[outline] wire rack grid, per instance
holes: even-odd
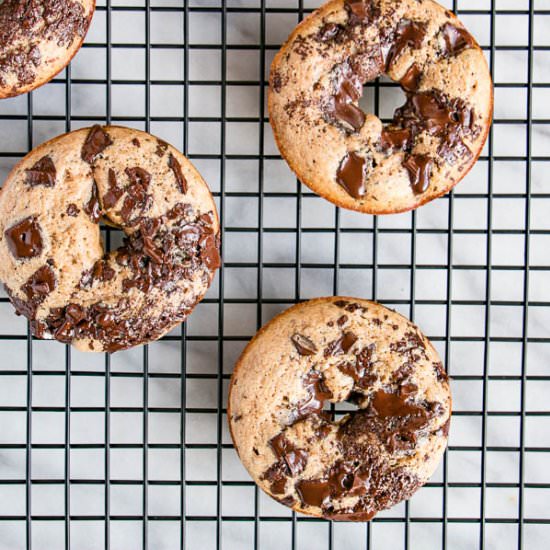
[[[36,144],[60,133],[97,122],[122,124],[151,131],[182,149],[197,166],[214,191],[222,221],[224,264],[211,290],[188,322],[155,344],[110,356],[81,354],[56,342],[33,340],[23,319],[15,317],[4,293],[0,303],[0,549],[146,550],[353,549],[537,549],[547,547],[550,531],[549,417],[550,313],[550,241],[548,163],[550,159],[550,5],[547,0],[459,0],[442,2],[457,13],[483,45],[495,82],[495,122],[483,155],[467,179],[451,194],[407,215],[375,218],[337,209],[299,186],[273,144],[265,104],[270,59],[296,23],[318,3],[304,0],[105,0],[99,3],[87,41],[69,68],[49,84],[28,95],[0,102],[0,174],[3,180],[14,163]],[[416,496],[366,524],[333,523],[295,515],[260,493],[238,462],[226,428],[225,399],[233,362],[254,332],[277,312],[304,298],[345,293],[379,300],[415,320],[434,341],[453,380],[454,416],[448,451],[438,472]],[[366,86],[364,106],[388,120],[403,96],[393,83],[383,80]],[[116,230],[103,230],[107,249],[121,242]]]

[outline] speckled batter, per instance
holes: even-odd
[[[112,126],[95,126],[60,136],[34,149],[11,172],[0,193],[0,277],[17,312],[28,317],[35,336],[67,342],[84,351],[116,351],[159,338],[184,319],[205,294],[219,265],[219,224],[215,204],[208,188],[198,172],[180,152],[165,142],[138,130]],[[100,232],[100,221],[122,228],[126,236],[123,245],[111,253],[105,253]]]
[[[0,98],[10,97],[30,91],[50,80],[66,66],[81,46],[90,25],[95,6],[95,0],[3,0],[0,4]]]
[[[281,153],[300,180],[321,196],[342,207],[375,214],[400,212],[415,208],[447,192],[462,179],[478,158],[486,139],[492,117],[493,97],[490,73],[482,51],[474,39],[454,15],[432,0],[331,0],[308,17],[293,32],[272,63],[268,101],[271,124]],[[383,74],[400,84],[406,95],[406,103],[395,111],[392,123],[384,125],[375,114],[365,113],[358,106],[364,84]]]
[[[228,417],[234,444],[246,469],[264,491],[296,511],[338,520],[367,521],[379,511],[408,498],[427,481],[438,465],[446,446],[451,410],[451,397],[447,377],[435,349],[415,325],[400,315],[376,303],[356,298],[329,297],[311,300],[288,309],[261,329],[240,357],[232,377],[229,396]],[[349,413],[335,419],[328,409],[329,404],[344,401],[353,405]]]

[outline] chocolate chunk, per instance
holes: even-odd
[[[336,181],[347,191],[349,195],[356,199],[361,199],[365,193],[366,171],[367,167],[366,160],[358,155],[354,152],[349,152],[342,160],[336,174]]]
[[[97,184],[95,180],[93,180],[92,185],[91,196],[88,202],[84,205],[83,209],[85,213],[89,216],[93,223],[98,223],[100,219],[102,214],[99,199],[98,188]]]
[[[120,211],[120,215],[125,223],[131,226],[137,224],[139,219],[150,206],[152,199],[151,195],[147,193],[151,179],[151,175],[145,170],[139,167],[126,168],[125,172],[129,179],[130,184],[126,189],[126,194]],[[132,215],[137,208],[138,210],[138,216],[132,219]]]
[[[75,217],[79,215],[80,210],[75,203],[71,203],[67,206],[66,213],[67,215],[71,217]]]
[[[421,78],[422,78],[422,71],[415,62],[409,68],[405,74],[400,81],[401,86],[407,91],[412,92],[418,90]]]
[[[377,379],[377,375],[372,373],[372,369],[374,362],[373,358],[376,347],[374,343],[363,348],[356,356],[354,361],[338,364],[337,368],[344,374],[351,377],[354,381],[356,386],[363,389],[367,389]]]
[[[109,209],[115,206],[124,193],[124,190],[118,186],[117,182],[116,175],[113,169],[109,168],[108,172],[108,176],[109,190],[103,195],[102,199],[104,208]]]
[[[104,131],[102,127],[98,125],[94,125],[90,130],[85,140],[82,148],[81,157],[87,163],[92,164],[98,155],[102,153],[107,147],[113,143],[109,135]]]
[[[305,356],[309,356],[314,355],[317,351],[315,344],[308,338],[300,334],[296,333],[291,338],[292,343],[300,355]]]
[[[52,159],[48,154],[34,164],[31,168],[26,170],[26,182],[29,186],[34,187],[40,185],[47,187],[52,187],[55,185],[56,175],[56,169]]]
[[[433,161],[428,155],[410,155],[403,163],[403,165],[407,171],[414,192],[418,194],[424,193],[428,188],[429,186]]]
[[[375,3],[369,0],[345,0],[345,7],[349,15],[349,22],[351,25],[362,24],[371,24],[380,14],[380,10],[375,4]]]
[[[305,468],[308,458],[308,453],[301,449],[296,448],[284,435],[282,432],[269,441],[270,446],[278,459],[283,459],[289,470],[292,475],[295,476],[302,472]]]
[[[108,262],[104,259],[100,259],[94,263],[93,267],[83,272],[79,284],[79,288],[87,288],[91,286],[94,281],[98,281],[103,282],[112,280],[115,276],[116,273],[114,269],[108,265]]]
[[[330,113],[335,119],[348,125],[354,130],[357,131],[361,129],[365,121],[366,117],[365,113],[354,103],[362,96],[362,84],[358,77],[352,74],[348,74],[342,77],[335,92],[335,95],[331,98],[331,102],[329,108]]]
[[[319,30],[317,34],[317,39],[322,42],[327,42],[335,38],[341,31],[341,27],[335,23],[330,22],[323,25]]]
[[[417,49],[421,47],[426,33],[426,24],[421,22],[402,20],[398,25],[392,45],[386,55],[385,63],[388,70],[394,62],[401,54],[405,48],[409,47]]]
[[[341,337],[328,344],[324,351],[324,355],[325,357],[341,355],[347,353],[359,338],[352,332],[349,331],[344,333]]]
[[[366,493],[366,485],[369,479],[363,479],[357,467],[339,461],[329,472],[325,479],[302,480],[296,483],[295,487],[303,504],[318,507],[322,507],[326,504],[328,500],[339,499],[345,496],[351,496],[362,495]]]
[[[327,481],[319,480],[302,480],[296,483],[295,488],[303,504],[311,506],[321,507],[330,496],[331,492],[331,487]]]
[[[187,192],[187,182],[182,172],[181,166],[178,160],[170,153],[168,161],[168,166],[173,172],[178,186],[181,192],[184,194]]]
[[[444,41],[444,47],[442,50],[442,54],[448,57],[460,53],[464,50],[472,47],[475,45],[475,41],[471,35],[464,29],[456,27],[450,23],[446,23],[442,28],[441,31]]]
[[[21,289],[26,295],[29,301],[32,301],[37,304],[43,301],[48,294],[56,288],[57,282],[54,272],[50,265],[46,264],[37,270],[27,281],[21,288]]]
[[[275,463],[263,474],[262,479],[270,482],[270,491],[275,495],[285,494],[285,491],[289,472],[285,462],[282,459]]]
[[[5,231],[6,242],[10,251],[14,257],[18,259],[27,258],[32,258],[40,255],[43,249],[43,242],[39,225],[35,216],[31,216],[24,219],[11,227]]]
[[[155,151],[156,155],[160,157],[162,157],[166,151],[168,147],[168,143],[160,139],[157,139],[157,147]]]
[[[381,133],[380,147],[384,150],[406,150],[412,146],[412,134],[410,128],[394,128],[384,127]]]
[[[303,378],[303,383],[308,393],[308,397],[297,403],[293,415],[294,422],[311,414],[320,414],[323,408],[325,400],[333,398],[332,392],[327,387],[324,382],[324,375],[318,371],[312,370]]]
[[[342,315],[342,316],[338,318],[337,323],[338,326],[340,327],[346,324],[349,319],[347,315]]]
[[[139,148],[141,146],[140,142],[138,138],[133,138],[131,141],[131,142],[134,146]]]

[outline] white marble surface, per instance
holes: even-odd
[[[298,201],[295,180],[282,160],[266,159],[263,164],[261,300],[261,320],[256,305],[245,301],[259,296],[257,267],[246,267],[258,261],[259,162],[245,157],[259,154],[260,87],[237,83],[259,80],[260,60],[260,18],[259,11],[227,14],[226,101],[225,181],[221,182],[220,161],[207,156],[221,154],[222,54],[218,46],[223,42],[220,10],[190,11],[189,95],[185,104],[182,0],[151,1],[151,6],[173,6],[177,11],[152,11],[151,25],[151,52],[151,131],[187,151],[216,194],[225,186],[224,305],[219,312],[219,277],[187,324],[185,341],[179,328],[165,341],[112,356],[107,377],[105,356],[80,354],[54,342],[26,342],[27,326],[6,301],[0,302],[0,480],[0,550],[18,550],[26,547],[27,392],[27,358],[32,350],[31,481],[32,549],[65,549],[65,518],[70,513],[70,549],[95,550],[105,548],[105,489],[110,495],[110,549],[135,550],[143,548],[143,480],[147,478],[148,549],[173,550],[180,547],[182,509],[185,505],[185,549],[206,550],[216,548],[216,515],[222,514],[221,538],[223,550],[254,549],[254,521],[230,521],[236,517],[254,517],[256,499],[260,518],[280,518],[288,521],[259,521],[259,549],[270,550],[291,549],[292,524],[288,510],[255,491],[231,447],[224,416],[219,424],[215,409],[226,400],[227,378],[242,347],[259,326],[297,297],[295,282],[297,208],[301,213],[301,271],[299,299],[337,292],[374,298],[411,315],[411,214],[379,218],[376,244],[378,268],[376,289],[373,284],[373,217],[339,211],[339,275],[334,283],[336,209],[304,188]],[[496,123],[492,138],[493,165],[482,159],[455,192],[453,200],[451,338],[447,367],[454,379],[454,418],[447,461],[447,549],[478,549],[481,511],[483,470],[488,485],[484,492],[486,549],[517,549],[518,508],[520,469],[520,430],[525,242],[526,138],[528,63],[528,0],[495,0],[494,34],[497,47],[494,58]],[[546,342],[550,320],[550,255],[549,178],[550,134],[546,123],[533,124],[531,174],[529,299],[525,372],[524,472],[524,518],[550,521],[549,454],[535,449],[549,448],[550,344]],[[70,90],[60,78],[32,94],[32,144],[28,139],[29,97],[0,101],[0,180],[29,148],[61,132],[107,118],[106,11],[98,10],[86,44],[72,63]],[[445,358],[450,200],[445,197],[416,212],[416,264],[414,317]],[[405,548],[404,515],[410,514],[409,549],[442,549],[443,471],[441,467],[431,482],[409,502],[384,513],[371,525],[335,524],[332,548],[339,550],[374,548]],[[145,42],[144,1],[113,0],[112,6],[135,6],[136,10],[112,11],[111,22],[112,52],[110,110],[114,122],[144,128],[136,118],[145,117],[145,49],[123,46]],[[297,13],[269,12],[266,17],[266,68],[278,46],[298,20]],[[325,522],[297,521],[296,549],[329,549],[329,526]],[[550,1],[533,0],[537,11],[532,30],[536,46],[550,46]],[[544,548],[550,535],[550,525],[534,521],[524,526],[525,549]],[[531,80],[538,85],[550,83],[550,51],[534,48]],[[490,45],[491,16],[470,13],[461,17],[484,46]],[[536,122],[550,119],[550,89],[538,86],[532,91],[532,117]],[[403,98],[397,89],[381,96],[381,114],[388,117]],[[490,0],[459,0],[459,10],[489,10]],[[264,124],[264,155],[277,154],[268,123]],[[267,8],[297,8],[296,0],[266,0]],[[259,7],[259,0],[227,0],[227,7]],[[192,0],[188,6],[219,8],[219,0]],[[491,244],[491,285],[487,293],[486,270],[488,240]],[[111,447],[106,475],[104,447],[107,435]],[[187,447],[182,471],[181,444],[183,430]],[[218,429],[224,446],[218,470]],[[372,108],[373,94],[367,89],[363,105]],[[488,208],[489,175],[492,166],[492,203]],[[72,119],[68,121],[65,99],[69,93]],[[183,116],[191,117],[185,142]],[[224,484],[218,497],[216,481],[220,472]],[[148,434],[144,476],[144,425]],[[317,0],[305,0],[305,8],[317,7]],[[479,447],[490,447],[483,462]],[[65,484],[65,467],[70,471],[71,484]],[[190,483],[181,491],[182,472]],[[485,324],[487,296],[492,304]],[[487,350],[484,339],[488,328],[491,340]],[[188,375],[182,388],[182,365]],[[484,366],[489,377],[484,393]],[[484,431],[482,410],[488,411]],[[68,424],[64,411],[71,406]],[[487,236],[489,217],[493,232]],[[182,418],[182,405],[190,409]]]

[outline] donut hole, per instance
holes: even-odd
[[[382,76],[363,84],[363,93],[359,100],[359,107],[366,113],[372,113],[387,121],[392,119],[396,109],[402,106],[406,101],[406,97],[404,92],[400,85],[391,80],[389,77]]]

